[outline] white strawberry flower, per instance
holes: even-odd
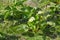
[[[43,14],[45,12],[41,11],[38,11],[38,14]]]
[[[36,19],[34,17],[31,17],[28,22],[32,22]]]

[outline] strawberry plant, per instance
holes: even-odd
[[[20,39],[23,40],[24,38],[21,39],[22,38],[21,37],[18,36],[23,36],[27,37],[26,36],[30,37],[34,37],[38,35],[41,36],[42,34],[42,38],[41,40],[45,39],[44,40],[48,39],[47,40],[58,38],[57,37],[59,34],[60,36],[60,1],[58,0],[55,1],[53,0],[54,1],[50,0],[46,1],[48,0],[40,0],[42,1],[39,0],[39,2],[36,0],[37,1],[32,0],[34,1],[30,0],[31,1],[27,0],[19,0],[15,2],[14,1],[12,5],[6,5],[8,4],[4,5],[1,5],[0,8],[1,6],[0,11],[0,32],[2,39],[2,40],[6,40],[4,39],[9,40],[17,40],[12,37],[15,37],[17,38],[18,39],[21,38]],[[39,5],[35,6],[34,5],[36,4],[35,3]],[[31,6],[29,2],[33,3],[31,4]],[[28,3],[29,4],[24,4],[24,3]],[[19,37],[19,38],[16,37],[17,36]],[[38,40],[40,39],[35,39]],[[29,40],[28,38],[27,40]],[[34,40],[33,38],[32,40]]]

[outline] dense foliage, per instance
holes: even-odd
[[[39,1],[35,1],[33,0],[32,2],[33,2],[32,4],[24,4],[25,2],[28,3],[28,1],[27,0],[19,0],[19,1],[17,1],[16,3],[13,3],[12,5],[5,5],[4,6],[0,4],[1,6],[0,6],[0,38],[1,40],[29,40],[29,39],[26,38],[26,39],[24,39],[24,37],[22,39],[21,36],[29,36],[29,37],[35,37],[36,35],[40,35],[41,36],[42,34],[43,38],[41,40],[43,40],[43,39],[46,40],[46,37],[49,37],[47,40],[51,40],[49,38],[51,38],[54,39],[57,38],[58,35],[60,35],[60,1],[59,0],[53,1],[52,0],[48,0],[48,1],[46,0],[41,1],[39,0]],[[39,39],[36,39],[36,40],[40,40],[40,38]],[[33,4],[35,2],[36,4]],[[35,39],[32,39],[32,40],[35,40]],[[36,4],[38,4],[37,6]],[[21,38],[19,39],[19,37]],[[36,37],[36,38],[38,38]],[[15,39],[15,38],[17,38]],[[38,2],[38,3],[37,3]],[[12,38],[12,39],[11,38]],[[31,39],[30,40],[31,40]]]

